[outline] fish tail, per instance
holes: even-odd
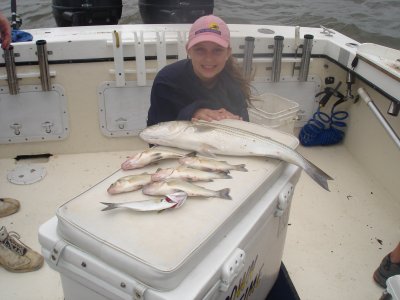
[[[229,188],[227,188],[217,191],[218,195],[218,197],[223,199],[232,200],[232,199],[229,194],[230,190]]]
[[[235,165],[235,170],[244,172],[248,172],[249,171],[245,168],[245,164],[238,164],[240,165]]]
[[[327,174],[322,170],[318,167],[312,163],[310,161],[306,160],[307,162],[306,167],[305,165],[304,171],[317,183],[326,190],[330,192],[328,185],[328,180],[333,180],[333,178]]]
[[[118,205],[114,203],[99,202],[101,203],[107,206],[108,207],[103,208],[102,211],[105,211],[114,209],[118,207]]]

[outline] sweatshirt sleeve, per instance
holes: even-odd
[[[177,120],[191,120],[193,116],[197,110],[202,108],[215,109],[219,109],[218,105],[214,103],[207,101],[196,101],[186,106],[180,110],[178,116],[177,115]]]

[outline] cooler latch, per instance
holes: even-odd
[[[293,184],[291,183],[287,183],[280,193],[278,197],[277,206],[275,213],[275,217],[281,217],[285,211],[287,207],[288,207],[293,194],[294,188]]]
[[[221,274],[221,276],[220,291],[225,292],[226,292],[233,281],[241,271],[242,270],[244,266],[245,254],[244,250],[237,248],[231,255],[227,260],[222,267]]]
[[[56,265],[57,265],[63,251],[67,245],[67,243],[62,240],[59,240],[53,247],[50,254],[50,260]]]

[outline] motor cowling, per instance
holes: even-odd
[[[139,0],[139,10],[143,23],[148,24],[160,24],[183,23],[193,23],[198,18],[202,16],[212,14],[214,7],[214,0]]]
[[[61,27],[74,26],[103,25],[118,24],[122,13],[122,0],[52,0],[52,10],[57,26]]]

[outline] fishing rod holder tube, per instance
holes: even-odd
[[[375,104],[368,94],[363,88],[359,88],[357,91],[360,96],[368,106],[373,113],[384,128],[388,134],[392,139],[398,148],[400,149],[400,138],[395,131],[388,122]]]
[[[309,34],[305,34],[307,35],[304,35],[304,39],[302,51],[302,55],[299,74],[298,80],[302,82],[307,81],[311,56],[312,46],[313,48],[313,42],[314,36]]]
[[[400,102],[392,101],[387,112],[390,115],[394,116],[398,116],[400,111]]]
[[[272,64],[272,79],[271,77],[272,82],[278,82],[280,81],[281,67],[282,59],[283,45],[284,37],[282,36],[275,36],[274,39],[274,48]]]
[[[46,40],[38,40],[36,43],[37,49],[38,63],[40,72],[40,76],[42,89],[44,91],[49,91],[50,89],[51,83],[51,79],[48,62],[47,44]]]
[[[9,90],[9,94],[12,95],[16,95],[19,93],[18,80],[16,72],[15,58],[14,55],[13,46],[9,46],[9,48],[8,49],[4,49],[4,58],[7,74],[7,78]]]
[[[346,99],[354,99],[354,97],[352,93],[352,86],[355,82],[355,75],[353,71],[347,71],[346,80],[347,89],[346,90]]]
[[[243,75],[246,80],[250,80],[252,69],[252,65],[254,48],[254,44],[255,38],[253,37],[248,36],[246,37],[245,38],[244,54],[243,63]]]

